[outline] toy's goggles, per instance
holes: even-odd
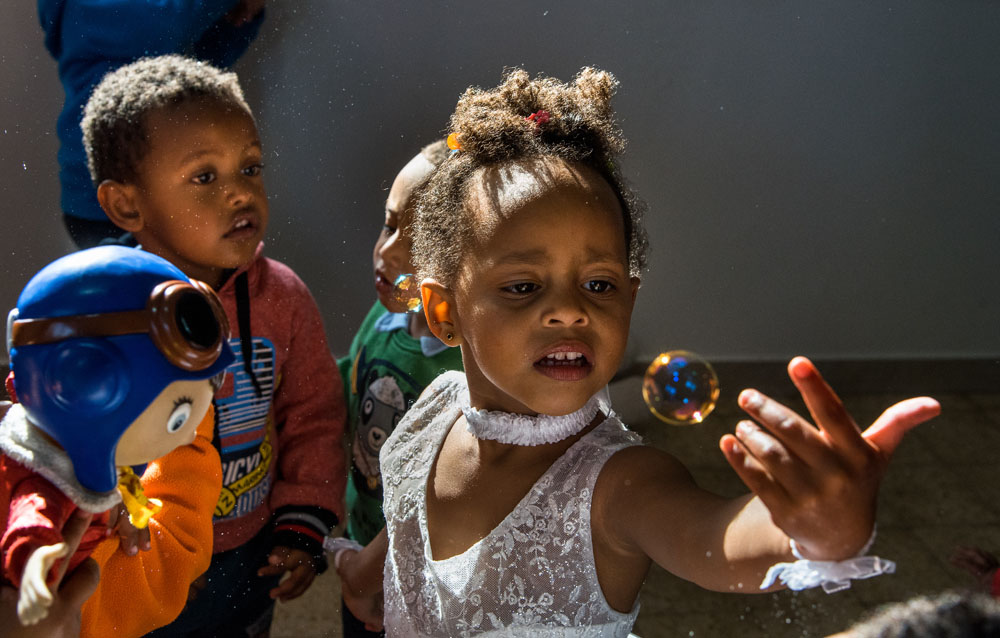
[[[204,283],[193,279],[191,283],[178,280],[169,280],[158,284],[151,292],[145,309],[96,314],[34,319],[14,320],[11,325],[10,344],[15,347],[51,343],[74,338],[103,337],[148,333],[152,342],[170,363],[186,371],[199,371],[210,367],[218,358],[229,335],[229,325],[224,311],[215,293]]]

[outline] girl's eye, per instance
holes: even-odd
[[[192,407],[192,400],[188,398],[182,398],[177,401],[174,408],[167,421],[167,429],[168,433],[176,433],[184,426],[190,416]]]
[[[529,294],[535,291],[539,288],[538,284],[530,282],[519,282],[507,286],[502,289],[505,291],[520,295],[524,295]]]
[[[591,280],[586,283],[584,287],[589,291],[595,293],[604,293],[613,289],[613,284],[604,280]]]
[[[390,236],[395,233],[397,229],[396,227],[385,224],[383,227],[382,231],[386,236]]]
[[[253,177],[259,176],[262,172],[263,168],[263,164],[254,164],[243,169],[243,172],[246,176]]]
[[[202,185],[209,184],[215,181],[216,177],[215,173],[211,172],[204,172],[194,176],[191,181]]]

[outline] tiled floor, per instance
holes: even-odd
[[[891,403],[915,394],[930,394],[942,402],[942,416],[911,431],[899,448],[882,487],[879,514],[879,537],[873,552],[897,562],[897,574],[855,583],[850,590],[832,595],[817,591],[756,595],[708,593],[654,566],[642,594],[642,609],[634,632],[644,638],[747,636],[817,638],[841,630],[867,610],[917,594],[971,585],[970,577],[947,562],[956,544],[974,544],[1000,551],[1000,469],[994,459],[1000,452],[1000,362],[970,383],[964,383],[954,375],[970,373],[966,366],[926,366],[903,377],[875,367],[829,366],[828,376],[859,423],[868,424]],[[640,377],[628,377],[612,385],[614,404],[626,421],[653,445],[666,449],[682,460],[702,486],[722,494],[736,495],[745,491],[718,451],[717,440],[739,420],[734,396],[746,383],[746,368],[719,368],[723,391],[717,409],[701,426],[669,427],[650,417],[640,397]],[[337,576],[327,572],[302,599],[280,606],[272,634],[277,638],[339,637],[340,617]],[[802,409],[791,385],[771,370],[768,374],[748,374],[759,389]],[[892,394],[876,394],[867,390],[875,388]]]

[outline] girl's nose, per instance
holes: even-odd
[[[557,327],[568,326],[579,327],[589,325],[589,316],[579,296],[573,292],[567,292],[560,294],[553,294],[551,299],[549,308],[543,313],[543,323],[547,326]]]

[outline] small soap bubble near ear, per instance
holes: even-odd
[[[681,350],[672,350],[659,354],[648,367],[644,376],[642,392],[644,400],[652,413],[662,421],[675,425],[692,425],[700,423],[714,410],[720,391],[718,377],[709,362],[693,352]]]
[[[411,273],[398,275],[394,283],[394,289],[393,293],[396,300],[407,308],[406,312],[411,313],[416,313],[422,311],[422,304],[420,292],[420,284],[415,275]]]

